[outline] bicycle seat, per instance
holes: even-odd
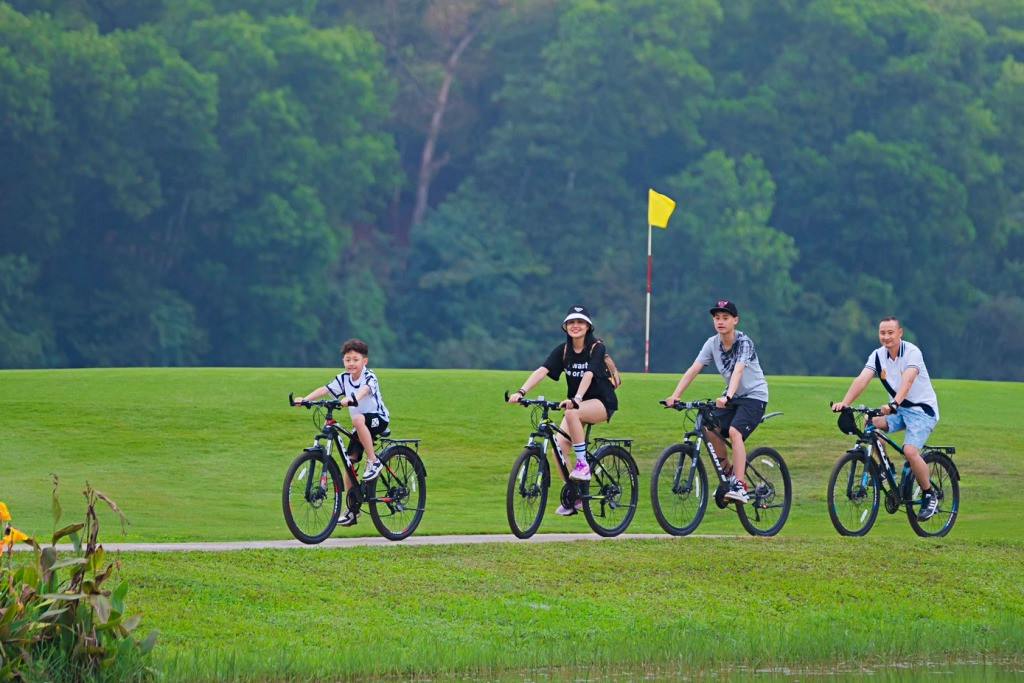
[[[385,438],[390,436],[391,432],[390,428],[386,428],[377,436],[380,438]]]

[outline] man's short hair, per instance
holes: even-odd
[[[352,351],[368,357],[368,345],[363,340],[356,338],[345,340],[340,352],[342,356],[343,356]]]
[[[888,316],[883,318],[879,322],[879,324],[886,322],[892,321],[896,323],[898,328],[902,327],[898,318],[894,316]]]

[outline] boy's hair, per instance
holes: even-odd
[[[341,355],[343,356],[352,351],[368,357],[368,345],[362,340],[357,338],[353,338],[345,341],[340,351]]]

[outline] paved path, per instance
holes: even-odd
[[[330,538],[318,545],[306,545],[294,540],[140,543],[101,543],[106,551],[180,552],[187,551],[223,551],[247,549],[288,548],[328,548],[372,546],[435,545],[497,543],[505,542],[526,543],[570,542],[584,540],[669,539],[674,537],[663,534],[623,534],[617,537],[605,539],[592,533],[554,533],[536,535],[528,539],[519,539],[510,534],[446,535],[432,536],[412,536],[402,541],[392,542],[377,536],[363,537]],[[730,535],[693,535],[686,538],[734,538]],[[72,550],[71,544],[58,544],[58,550]],[[19,544],[14,548],[18,550],[30,549],[29,545]]]

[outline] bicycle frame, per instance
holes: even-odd
[[[912,476],[909,465],[902,448],[883,431],[869,423],[865,428],[863,436],[858,437],[856,448],[865,453],[868,459],[874,461],[881,475],[880,482],[881,493],[885,496],[886,508],[889,512],[895,512],[900,505],[917,502],[910,497],[916,479]],[[855,485],[867,488],[869,475],[866,468],[859,476],[860,482],[856,481],[852,469],[847,482],[847,496],[853,495]],[[895,477],[895,465],[886,453],[885,444],[889,445],[904,458],[899,480]],[[898,500],[890,500],[891,492],[898,492]]]
[[[683,443],[693,444],[694,451],[689,468],[684,481],[682,470],[678,467],[673,482],[673,490],[686,493],[692,490],[694,478],[697,471],[697,461],[700,457],[702,447],[706,449],[713,468],[718,477],[719,487],[725,485],[728,480],[729,476],[722,464],[724,460],[715,451],[713,444],[706,434],[707,429],[712,429],[716,426],[710,412],[717,407],[712,403],[697,402],[693,407],[697,412],[693,428],[685,433],[683,437]],[[773,412],[765,415],[761,418],[761,423],[783,413]],[[753,462],[748,461],[746,467],[756,473]],[[722,501],[716,501],[722,507]]]
[[[308,450],[315,450],[322,454],[322,462],[320,487],[326,487],[327,462],[332,458],[332,449],[337,447],[349,485],[347,492],[349,499],[348,504],[351,509],[358,510],[363,503],[372,502],[390,503],[392,498],[386,497],[371,498],[357,476],[355,468],[356,463],[351,460],[345,447],[342,437],[350,439],[357,438],[354,432],[343,427],[333,419],[333,409],[327,406],[323,425],[319,434],[314,437],[314,443]],[[400,444],[412,445],[414,451],[418,453],[419,439],[392,439],[381,437],[376,440],[385,445],[378,454],[380,458],[389,447]],[[313,470],[308,473],[305,489],[305,496],[308,501],[313,489]],[[387,470],[394,475],[389,466],[385,465]],[[320,441],[327,441],[326,448]]]
[[[548,444],[555,455],[554,459],[564,481],[568,484],[580,485],[569,478],[570,469],[564,455],[558,445],[557,435],[561,435],[571,443],[573,438],[551,419],[549,413],[554,404],[545,401],[541,403],[534,403],[541,408],[541,418],[538,422],[536,430],[531,433],[525,446],[538,449],[546,462],[548,455]],[[587,445],[586,454],[589,463],[593,464],[597,452],[606,444],[618,444],[624,446],[627,450],[631,450],[631,439],[594,438],[593,443],[601,445],[593,451],[590,449],[592,424],[585,424],[584,441]],[[584,500],[593,500],[603,497],[599,494],[585,493],[578,491],[577,499]],[[544,486],[550,486],[550,476],[546,471]],[[601,472],[593,472],[593,476],[600,482]],[[520,486],[525,494],[525,482],[521,482]]]
[[[697,470],[697,460],[700,456],[701,448],[705,447],[710,457],[711,463],[719,479],[719,483],[724,483],[728,478],[718,456],[711,442],[706,438],[705,431],[707,426],[706,411],[702,409],[698,409],[693,428],[684,434],[683,442],[694,444],[694,456],[691,460],[690,466],[684,482],[681,486],[682,472],[678,467],[673,482],[673,490],[680,490],[684,492],[692,491],[694,478]]]

